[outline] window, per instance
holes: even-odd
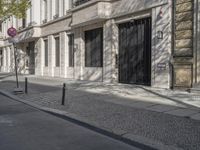
[[[88,31],[85,32],[85,66],[88,67],[102,67],[103,65],[103,28],[99,28],[97,29],[96,29]]]
[[[74,67],[74,34],[70,34],[69,36],[68,34],[69,42],[68,41],[69,48],[69,67]]]
[[[75,6],[78,6],[90,1],[91,0],[75,0]]]
[[[56,63],[56,67],[59,67],[60,65],[60,41],[59,37],[55,37],[55,52],[56,58],[55,56],[56,60],[55,58],[56,62],[54,63]]]
[[[45,67],[48,67],[48,40],[44,40],[44,44],[45,56],[44,54],[45,58]]]

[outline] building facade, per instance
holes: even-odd
[[[0,66],[1,72],[10,72],[14,70],[13,57],[13,41],[17,48],[19,72],[26,74],[33,74],[43,76],[59,77],[80,80],[84,80],[106,82],[116,82],[130,84],[136,84],[162,88],[183,87],[191,88],[200,82],[200,54],[199,35],[200,31],[199,24],[199,11],[198,7],[200,3],[198,0],[135,0],[134,1],[126,0],[31,0],[32,6],[27,12],[27,19],[17,19],[13,17],[4,21],[1,26],[2,34],[2,39],[0,45]],[[12,26],[18,29],[18,34],[15,38],[11,39],[7,36],[7,29]]]

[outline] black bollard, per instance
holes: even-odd
[[[62,105],[65,105],[65,96],[66,84],[64,82],[62,92]]]
[[[28,94],[28,78],[26,76],[25,81],[25,93]]]

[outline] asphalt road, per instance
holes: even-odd
[[[139,149],[126,144],[95,132],[65,120],[49,114],[28,106],[22,103],[14,101],[5,97],[0,94],[0,150],[137,150]]]

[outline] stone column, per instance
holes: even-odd
[[[82,45],[83,41],[84,36],[83,38],[84,32],[83,34],[82,28],[76,28],[78,29],[74,29],[74,44],[75,56],[74,60],[75,59],[74,63],[75,75],[75,79],[81,80],[83,79],[83,75],[84,59],[84,46],[83,43]]]
[[[66,78],[67,72],[67,66],[68,60],[67,62],[68,58],[67,60],[68,56],[67,58],[68,51],[67,44],[68,40],[65,32],[61,32],[63,33],[60,33],[60,46],[61,60],[61,67],[60,65],[61,69],[61,77]]]
[[[43,74],[44,60],[44,43],[42,38],[38,39],[40,40],[35,41],[35,46],[36,44],[35,49],[36,53],[37,52],[35,56],[35,74],[38,75],[42,76]]]
[[[53,78],[54,74],[55,62],[55,40],[53,35],[49,35],[51,36],[48,36],[48,40],[49,54],[49,63],[48,61],[49,65],[49,76],[52,76]]]
[[[118,30],[117,26],[114,21],[115,20],[109,20],[104,24],[103,35],[103,44],[104,42],[103,49],[103,81],[106,82],[110,83],[116,81],[118,81],[116,67],[116,58],[118,47]]]
[[[11,52],[10,54],[11,48],[9,47],[7,47],[7,72],[10,72],[11,70]]]

